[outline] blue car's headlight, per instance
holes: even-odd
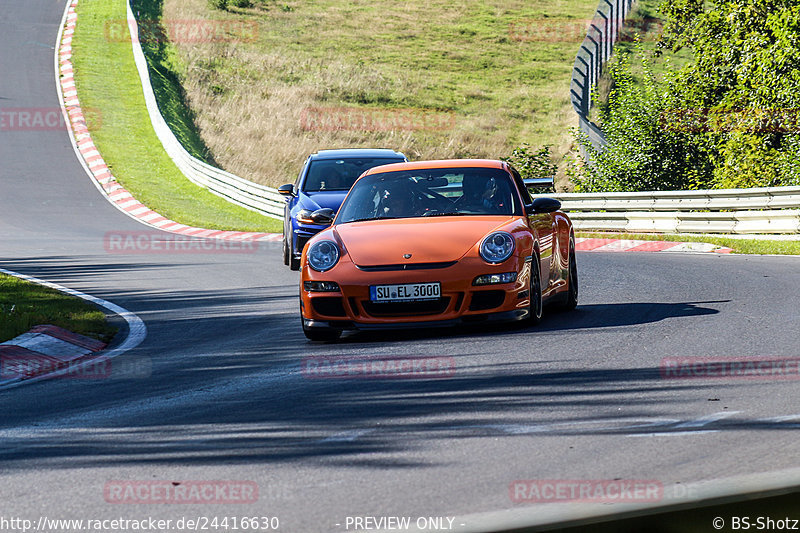
[[[315,270],[322,272],[329,270],[338,262],[340,255],[339,249],[335,242],[328,240],[322,240],[314,243],[309,249],[306,256],[309,266]]]
[[[502,231],[492,233],[485,238],[481,244],[480,249],[480,257],[489,263],[500,263],[508,259],[514,251],[515,246],[514,239],[509,233]]]

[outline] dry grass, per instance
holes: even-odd
[[[569,131],[577,123],[569,101],[569,80],[577,42],[525,42],[509,38],[510,22],[540,20],[547,16],[588,18],[597,6],[596,0],[556,0],[545,6],[529,7],[530,2],[477,0],[471,3],[436,0],[399,4],[382,0],[368,2],[328,0],[313,3],[262,1],[251,9],[234,9],[228,13],[211,9],[206,0],[164,0],[163,20],[230,19],[257,23],[259,32],[255,42],[175,43],[174,61],[201,136],[218,165],[253,181],[274,186],[294,179],[307,155],[319,149],[345,147],[386,147],[402,151],[413,160],[458,157],[505,157],[524,141],[535,147],[548,143],[561,169],[557,182],[566,189],[562,158],[574,149]],[[304,111],[317,108],[415,109],[418,113],[455,117],[438,128],[385,131],[349,128],[336,131],[304,128]]]

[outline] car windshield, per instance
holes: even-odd
[[[505,170],[489,168],[446,168],[442,169],[419,169],[381,173],[366,176],[357,182],[343,204],[336,220],[336,224],[367,220],[389,218],[403,218],[474,215],[512,215],[521,213],[521,205],[510,175]]]
[[[309,168],[308,174],[304,182],[302,191],[312,192],[341,190],[348,191],[357,178],[364,172],[376,166],[393,163],[402,162],[403,158],[343,158],[339,159],[321,160],[312,161]]]

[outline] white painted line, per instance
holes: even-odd
[[[322,443],[351,442],[352,442],[363,436],[375,431],[375,429],[360,429],[340,432],[323,439],[318,442]]]
[[[676,425],[675,428],[697,428],[704,427],[712,423],[729,417],[740,413],[740,411],[722,411],[713,414],[704,416],[699,418]]]
[[[631,438],[650,437],[673,437],[695,435],[714,433],[716,433],[720,430],[697,430],[695,431],[687,431],[665,432],[661,432],[638,434],[629,434],[625,436]]]

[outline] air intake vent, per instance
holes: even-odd
[[[447,262],[415,263],[401,264],[379,265],[366,266],[356,265],[359,270],[370,272],[393,271],[416,270],[441,269],[455,265],[458,261],[449,261]]]

